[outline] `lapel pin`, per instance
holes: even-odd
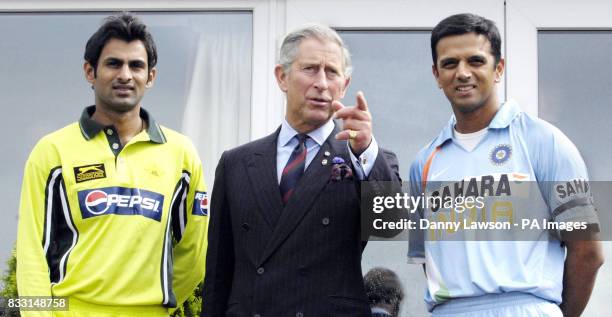
[[[321,162],[322,165],[327,165],[328,161],[327,159],[323,159]]]

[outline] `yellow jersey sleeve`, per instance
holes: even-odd
[[[186,165],[185,168],[189,173],[189,185],[185,200],[185,209],[183,213],[186,221],[181,225],[180,234],[175,236],[173,271],[173,288],[176,298],[178,308],[188,298],[200,282],[204,280],[205,264],[204,266],[207,246],[207,236],[209,205],[209,199],[204,179],[202,165],[195,149],[188,140],[188,149],[185,160]]]
[[[51,296],[51,285],[48,266],[44,250],[51,247],[49,239],[44,237],[47,233],[45,226],[47,221],[46,216],[50,214],[50,210],[58,206],[61,193],[56,191],[61,190],[61,167],[48,170],[43,169],[36,165],[32,159],[38,152],[33,152],[26,164],[24,173],[19,211],[19,218],[17,242],[17,282],[19,296]],[[23,311],[20,315],[25,317],[36,316],[51,316],[51,312],[35,311]]]

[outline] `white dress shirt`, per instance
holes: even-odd
[[[280,185],[282,171],[286,165],[294,149],[298,144],[299,141],[293,137],[299,133],[284,119],[282,124],[277,143],[277,180]],[[348,142],[346,142],[354,168],[355,167],[354,171],[360,180],[365,180],[369,174],[372,168],[378,153],[378,144],[373,136],[372,141],[366,150],[357,158],[351,150]],[[306,141],[307,154],[305,164],[306,169],[314,158],[324,142],[330,135],[334,128],[334,124],[333,120],[329,120],[322,126],[308,133],[309,138]]]

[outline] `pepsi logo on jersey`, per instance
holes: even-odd
[[[84,219],[99,216],[112,214],[123,215],[140,215],[160,222],[164,198],[161,194],[137,188],[113,187],[107,187],[105,188],[91,189],[83,190],[78,192],[78,197],[81,214]]]
[[[194,197],[194,203],[192,213],[194,215],[204,216],[208,216],[209,201],[208,194],[205,192],[200,192],[196,191]]]

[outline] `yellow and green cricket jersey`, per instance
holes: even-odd
[[[112,126],[103,126],[90,119],[96,107],[92,106],[85,109],[80,120],[42,138],[33,150],[26,164],[21,197],[17,245],[17,275],[19,296],[69,296],[70,311],[80,315],[163,316],[187,298],[204,277],[208,216],[208,201],[201,163],[196,150],[188,139],[175,131],[159,126],[143,108],[140,114],[148,127],[122,146],[116,129]],[[22,316],[37,316],[51,313],[22,312]]]

